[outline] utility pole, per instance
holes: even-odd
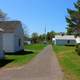
[[[46,24],[45,26],[45,42],[46,40]]]

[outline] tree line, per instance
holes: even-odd
[[[33,43],[43,43],[45,41],[49,43],[53,42],[52,41],[52,38],[56,37],[54,36],[59,34],[61,34],[53,31],[49,31],[51,32],[47,32],[45,35],[44,33],[39,35],[39,34],[35,32],[33,33],[32,33],[31,37],[27,36],[25,36],[26,40],[29,40]]]

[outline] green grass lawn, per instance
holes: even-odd
[[[65,76],[64,74],[65,78],[64,80],[80,80],[80,56],[76,54],[78,53],[75,52],[75,47],[63,46],[53,46],[54,51],[55,51],[60,63],[62,67],[62,71],[63,69]]]
[[[24,52],[21,54],[21,53],[19,54],[19,53],[16,53],[16,54],[6,54],[6,60],[2,61],[3,62],[2,64],[0,63],[1,64],[0,67],[8,67],[9,68],[9,67],[17,67],[17,66],[20,66],[29,62],[34,57],[46,46],[44,44],[32,44],[32,45],[26,45],[24,47],[26,51],[25,51],[25,55]],[[16,54],[18,54],[17,56]],[[23,55],[22,55],[23,54]],[[4,63],[4,64],[3,63]],[[6,65],[7,64],[7,65]]]

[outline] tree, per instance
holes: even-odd
[[[26,41],[30,40],[29,34],[28,30],[29,32],[28,27],[28,26],[22,22],[22,25],[24,33],[24,40]]]
[[[69,9],[67,9],[67,11],[69,15],[70,16],[66,17],[66,21],[68,25],[66,26],[68,26],[67,29],[67,34],[72,35],[70,34],[80,35],[80,0],[79,0],[75,3],[74,4],[75,10]]]
[[[52,38],[54,38],[56,33],[53,31],[49,32],[47,32],[47,39],[48,41],[52,41]]]
[[[40,36],[39,34],[39,42],[42,43],[43,43],[43,42],[45,39],[45,34],[41,34]]]
[[[6,16],[8,15],[0,9],[0,21],[5,21],[9,19],[10,18]]]
[[[38,43],[38,33],[32,33],[32,43]]]

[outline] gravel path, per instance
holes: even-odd
[[[39,54],[29,63],[24,66],[23,68],[19,69],[12,70],[2,71],[0,73],[0,80],[63,80],[63,73],[60,68],[58,61],[54,53],[53,52],[52,46],[50,45],[48,46]]]

